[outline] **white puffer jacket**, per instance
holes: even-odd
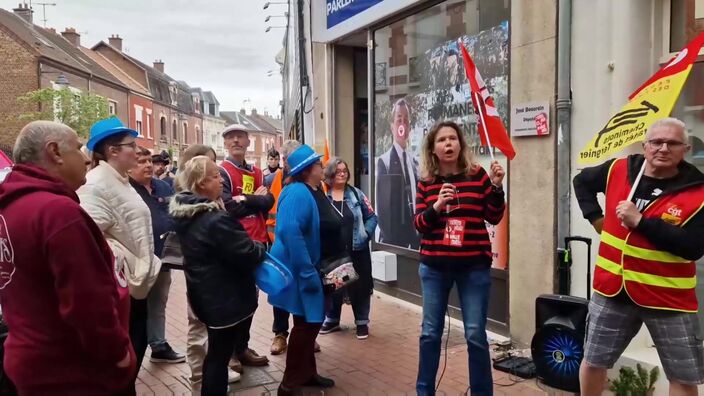
[[[82,207],[100,227],[116,258],[116,271],[121,271],[127,280],[131,296],[136,299],[146,298],[159,273],[161,262],[154,254],[154,246],[150,210],[136,191],[130,186],[128,178],[123,177],[108,163],[101,161],[98,166],[87,173],[87,183],[77,191]]]

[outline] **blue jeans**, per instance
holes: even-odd
[[[153,348],[160,346],[166,343],[165,334],[165,324],[166,318],[165,311],[168,299],[170,286],[172,281],[170,271],[161,271],[158,275],[157,279],[149,292],[147,299],[148,310],[147,329],[149,346]]]
[[[367,292],[366,293],[355,290],[350,290],[349,293],[350,300],[355,320],[355,325],[368,325],[369,321],[370,306],[371,294]],[[331,304],[330,309],[326,310],[325,324],[339,324],[345,291],[341,289],[341,291],[333,293],[331,297]]]
[[[423,298],[423,319],[420,340],[419,367],[416,388],[418,395],[434,395],[440,357],[442,338],[450,291],[456,282],[460,299],[465,335],[468,347],[468,361],[471,392],[473,396],[489,396],[493,394],[493,382],[489,347],[486,332],[487,313],[491,282],[490,270],[444,271],[436,269],[421,263],[419,269]]]

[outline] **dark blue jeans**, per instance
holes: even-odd
[[[490,270],[441,271],[421,263],[419,269],[423,298],[423,319],[420,340],[419,367],[416,388],[418,395],[434,395],[441,350],[441,346],[449,295],[453,285],[457,285],[463,317],[465,337],[468,347],[468,361],[471,392],[472,396],[491,396],[493,392],[493,383],[489,347],[486,332],[487,313],[491,282]]]
[[[355,290],[350,290],[348,294],[354,315],[356,326],[369,324],[369,320],[371,293]],[[325,324],[339,324],[340,320],[344,297],[346,291],[342,290],[341,291],[333,293],[331,297],[331,304],[330,309],[326,310]]]

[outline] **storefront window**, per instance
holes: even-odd
[[[670,52],[676,52],[683,48],[687,43],[693,39],[700,33],[704,31],[704,0],[671,0],[671,23],[670,46]]]
[[[458,42],[461,41],[471,54],[494,100],[498,111],[507,127],[509,58],[509,2],[498,0],[449,0],[406,18],[374,32],[374,138],[371,144],[375,163],[375,204],[379,217],[377,242],[408,249],[418,249],[420,238],[413,227],[412,218],[414,207],[416,182],[420,176],[420,149],[424,137],[437,121],[452,120],[460,124],[478,162],[487,169],[490,161],[489,151],[480,145],[469,85],[466,76]],[[507,268],[507,215],[497,227],[489,227],[492,244],[495,268]],[[497,150],[496,157],[506,168],[506,158]]]

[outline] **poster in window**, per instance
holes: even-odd
[[[471,100],[471,94],[457,40],[462,41],[471,54],[494,100],[498,111],[507,126],[508,104],[509,46],[508,35],[508,21],[474,35],[450,39],[418,55],[414,62],[414,83],[412,89],[397,89],[393,92],[377,92],[375,99],[374,125],[375,129],[374,151],[375,159],[375,204],[379,218],[379,225],[376,237],[377,242],[404,248],[417,250],[420,245],[420,236],[414,228],[413,221],[417,181],[421,177],[420,160],[420,150],[424,137],[436,122],[443,121],[454,121],[460,125],[476,161],[487,171],[491,160],[488,148],[482,146],[477,131],[477,116],[474,112]],[[496,226],[487,225],[491,241],[494,258],[493,267],[507,268],[507,211],[502,222]],[[495,158],[506,168],[507,160],[500,151],[494,151]],[[509,184],[505,179],[504,188]]]

